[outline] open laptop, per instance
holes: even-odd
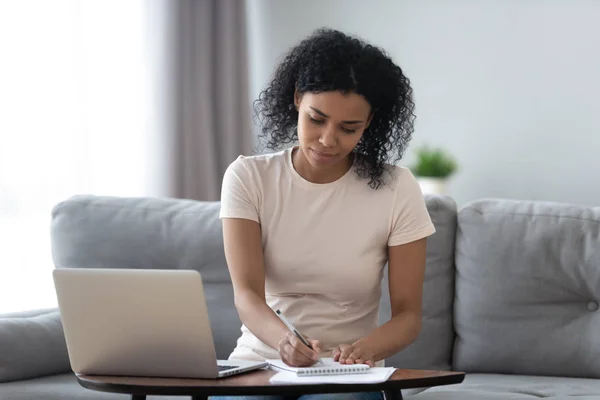
[[[193,270],[79,269],[54,269],[53,277],[72,370],[77,374],[96,375],[162,377],[181,378],[220,378],[264,367],[268,363],[242,360],[217,360],[200,273]]]

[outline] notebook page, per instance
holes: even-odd
[[[324,364],[316,363],[309,367],[291,367],[287,365],[281,360],[275,359],[267,360],[271,369],[296,373],[298,375],[321,375],[344,374],[359,374],[367,372],[370,368],[367,364],[350,364],[352,365],[341,364],[335,361],[331,358],[323,358],[322,360]]]
[[[366,373],[358,374],[332,375],[308,376],[302,376],[290,371],[285,371],[279,372],[269,379],[271,383],[285,383],[314,384],[323,384],[327,383],[338,384],[358,384],[362,383],[366,384],[375,383],[379,383],[387,381],[397,368],[391,367],[374,367],[369,369]]]

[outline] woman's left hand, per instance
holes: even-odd
[[[333,361],[337,361],[341,364],[366,364],[372,367],[375,365],[374,356],[373,352],[363,345],[359,343],[355,343],[351,345],[347,344],[342,344],[333,349]]]

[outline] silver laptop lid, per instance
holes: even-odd
[[[54,269],[53,274],[59,307],[72,369],[79,374],[206,378],[218,377],[217,362],[200,273],[192,270],[75,269]]]

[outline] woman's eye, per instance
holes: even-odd
[[[316,119],[309,115],[309,118],[311,122],[315,124],[320,125],[325,123],[325,121],[323,120]],[[356,132],[356,129],[350,129],[342,127],[342,131],[348,134],[352,134]]]

